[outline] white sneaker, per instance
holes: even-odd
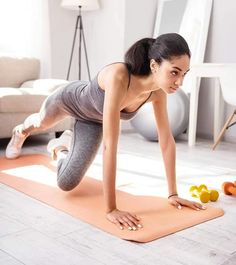
[[[5,153],[6,158],[9,159],[15,159],[19,157],[21,153],[22,146],[28,135],[28,134],[22,132],[22,129],[23,125],[17,125],[13,130],[13,134],[11,139],[7,146]]]
[[[57,152],[63,150],[70,150],[71,143],[72,137],[73,134],[71,130],[65,130],[59,138],[55,138],[49,141],[48,146],[47,144],[47,149],[48,151],[51,155],[54,161],[55,160],[57,159]]]

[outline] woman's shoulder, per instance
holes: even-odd
[[[129,72],[126,64],[125,63],[117,62],[118,63],[113,63],[106,66],[99,72],[98,79],[100,83],[114,82],[118,82],[119,83],[124,84],[129,82]]]
[[[126,64],[122,62],[114,62],[116,63],[112,63],[105,66],[100,72],[108,72],[122,75],[125,74],[127,75],[128,71],[128,69],[127,64]]]
[[[164,101],[166,101],[166,97],[167,97],[166,93],[161,89],[159,89],[157,90],[152,92],[152,95],[150,101],[157,103],[159,102],[160,103]]]

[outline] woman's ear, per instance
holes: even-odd
[[[158,66],[157,62],[153,59],[151,59],[150,62],[150,68],[152,73],[155,73],[157,70]]]

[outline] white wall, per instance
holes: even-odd
[[[104,65],[118,61],[123,61],[124,53],[133,42],[143,37],[152,36],[154,24],[157,0],[149,0],[148,6],[146,0],[100,0],[100,9],[95,11],[85,12],[82,15],[90,69],[92,78]],[[77,14],[78,12],[60,8],[60,0],[50,0],[51,28],[52,36],[52,77],[65,78],[68,66]],[[75,56],[73,59],[73,65],[71,71],[71,79],[77,79],[78,68],[77,65],[77,50],[75,50]],[[83,67],[82,68],[82,79],[88,79],[84,58],[84,51],[82,50]],[[78,40],[75,46],[78,47]],[[145,9],[145,15],[143,11]]]
[[[71,11],[67,11],[60,6],[60,0],[49,0],[50,25],[51,37],[51,59],[52,63],[51,75],[52,78],[59,78],[64,79],[66,78],[67,70],[69,62],[70,50],[71,48],[76,16],[75,12]]]
[[[49,19],[48,0],[20,0],[10,0],[6,1],[0,1],[0,56],[32,57],[39,58],[41,63],[41,77],[46,78],[51,76],[51,45]]]
[[[124,41],[124,23],[125,0],[102,0],[100,3],[100,9],[98,10],[85,12],[82,13],[84,32],[91,75],[93,78],[99,69],[109,63],[116,61],[120,61],[123,59]],[[65,78],[68,68],[76,20],[78,12],[65,9],[60,6],[60,0],[51,0],[50,3],[51,23],[52,35],[52,77],[59,78]],[[70,78],[71,80],[78,79],[78,60],[77,56],[79,35],[76,40],[75,51],[73,59]],[[82,79],[87,80],[88,78],[85,62],[85,54],[82,46]]]
[[[88,48],[89,59],[92,76],[95,76],[99,70],[107,64],[123,60],[124,43],[125,15],[125,0],[100,0],[101,8],[96,13],[88,12],[84,16],[84,26],[86,29],[86,33]]]

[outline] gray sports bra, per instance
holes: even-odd
[[[91,82],[81,81],[76,81],[71,83],[63,89],[63,94],[62,99],[68,112],[76,118],[79,119],[91,121],[102,123],[103,117],[103,107],[104,103],[105,91],[101,89],[98,83],[98,74]],[[126,112],[122,110],[120,113],[120,118],[123,120],[129,120],[133,118],[144,103],[145,104],[150,97],[152,93],[152,91],[147,99],[133,112]],[[128,66],[127,68],[129,75],[129,79],[127,89],[129,89],[130,81],[130,72]]]

